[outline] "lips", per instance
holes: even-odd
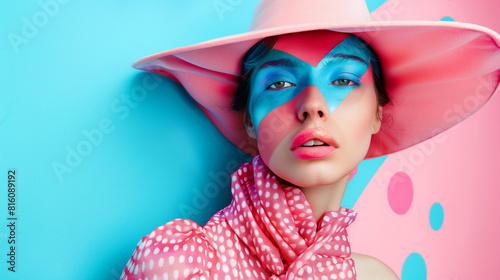
[[[300,159],[319,159],[327,157],[334,153],[338,146],[333,137],[326,131],[320,128],[316,128],[312,129],[308,129],[301,132],[293,139],[290,148],[294,156]]]

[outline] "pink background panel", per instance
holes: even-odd
[[[358,220],[349,228],[353,251],[374,256],[387,263],[400,277],[405,259],[413,252],[420,254],[426,263],[427,279],[497,279],[500,248],[500,188],[500,171],[498,161],[500,157],[500,97],[497,93],[485,107],[468,119],[440,135],[411,148],[389,156],[368,185],[353,208],[360,213]],[[448,16],[455,20],[480,24],[500,32],[500,23],[498,16],[500,1],[481,1],[480,5],[476,2],[463,0],[457,1],[399,1],[386,2],[372,14],[375,19],[392,20],[439,20]],[[440,203],[444,211],[444,218],[441,228],[434,230],[429,221],[430,209],[434,203]],[[411,179],[411,185],[403,183],[389,189],[391,178],[398,172],[404,172]],[[457,104],[454,117],[460,117],[459,110],[467,110],[468,104]],[[389,203],[389,197],[396,200]],[[467,102],[474,102],[472,97]]]

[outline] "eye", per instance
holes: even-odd
[[[268,89],[275,90],[282,89],[290,87],[295,86],[295,85],[289,82],[283,81],[279,81],[272,84],[268,87]]]
[[[341,86],[348,86],[357,85],[357,83],[351,80],[347,79],[336,79],[338,80],[334,80],[331,84]]]

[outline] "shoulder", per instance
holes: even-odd
[[[371,256],[354,253],[352,253],[351,257],[355,263],[357,275],[357,279],[362,280],[367,279],[371,280],[384,279],[384,280],[388,279],[393,280],[391,279],[399,280],[399,278],[392,269],[385,264],[381,261]]]
[[[183,279],[188,278],[194,274],[199,275],[208,275],[214,257],[216,257],[216,253],[210,244],[204,231],[198,224],[192,221],[188,220],[177,219],[157,228],[152,232],[141,239],[137,245],[136,249],[125,268],[121,279],[151,279],[165,277],[165,275],[170,279]]]

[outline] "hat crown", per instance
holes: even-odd
[[[276,28],[284,26],[302,26],[312,24],[339,25],[351,25],[361,24],[372,21],[368,8],[364,0],[262,0],[257,6],[255,10],[252,22],[249,29],[251,31]]]

